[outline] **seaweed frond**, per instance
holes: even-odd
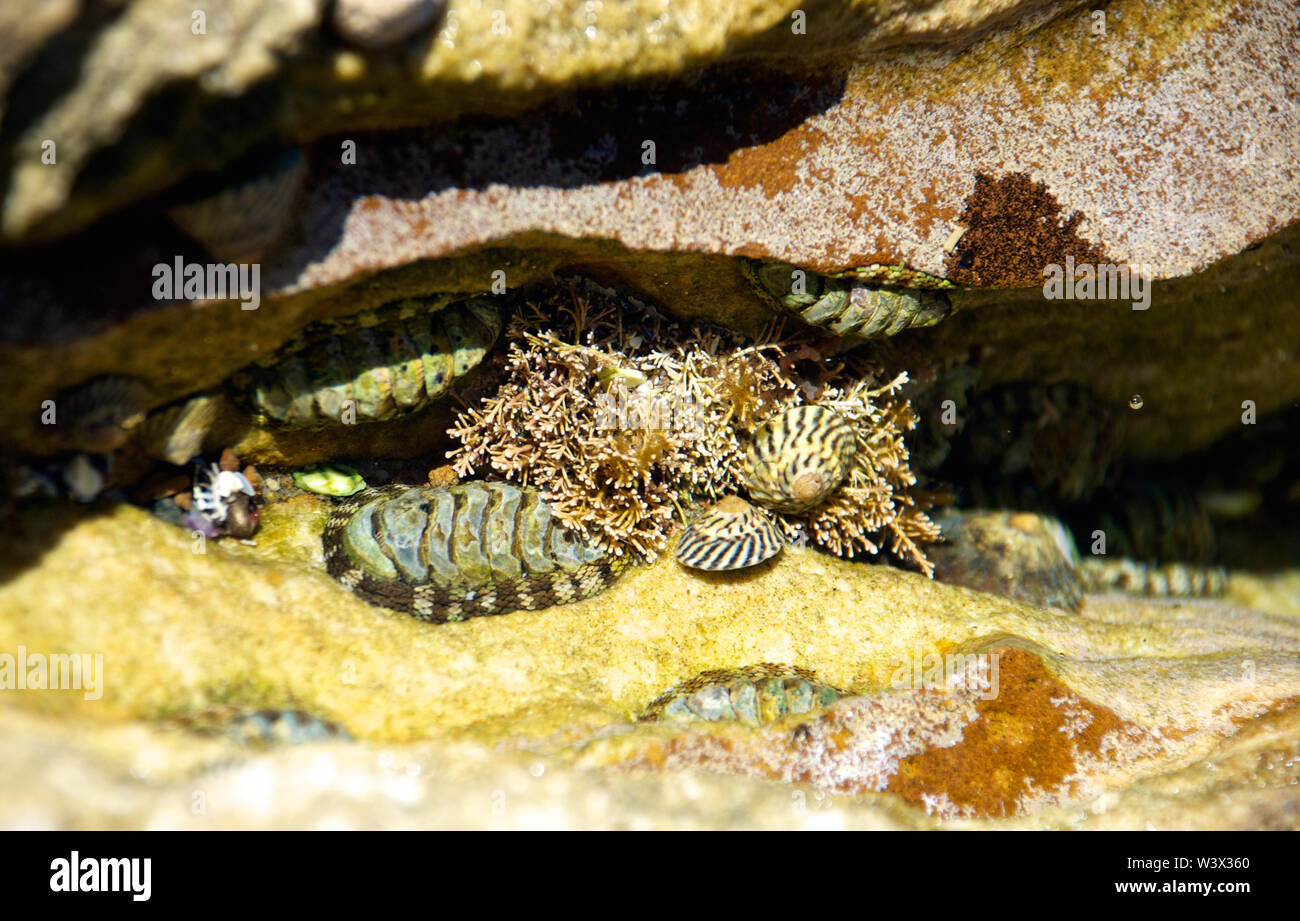
[[[789,539],[806,539],[842,557],[878,553],[882,546],[929,574],[930,566],[918,544],[938,539],[940,530],[926,517],[924,497],[916,493],[903,435],[917,424],[909,404],[899,393],[905,374],[880,386],[874,367],[830,364],[812,341],[780,337],[776,328],[755,344],[730,331],[707,324],[686,328],[595,284],[581,283],[529,303],[510,325],[505,381],[494,395],[464,410],[449,431],[461,444],[447,456],[462,477],[486,466],[509,480],[540,489],[559,519],[588,540],[611,551],[653,559],[696,505],[741,491],[745,446],[752,431],[774,415],[799,405],[818,404],[836,409],[857,425],[858,452],[845,484],[810,514],[776,516]]]

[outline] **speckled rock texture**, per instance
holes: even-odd
[[[1235,423],[1245,397],[1266,414],[1300,395],[1292,351],[1296,257],[1298,118],[1293,102],[1298,29],[1286,0],[1245,0],[1181,6],[1126,0],[1108,5],[1103,36],[1087,11],[1049,6],[1004,19],[1011,6],[993,9],[998,26],[950,47],[912,42],[993,23],[956,3],[915,10],[849,4],[840,13],[876,26],[843,30],[844,39],[881,45],[869,54],[813,54],[804,74],[796,49],[822,42],[818,8],[808,35],[794,35],[772,9],[737,5],[734,22],[710,13],[706,55],[642,56],[614,42],[627,68],[602,68],[608,57],[571,59],[571,73],[500,76],[511,100],[534,107],[508,118],[485,113],[416,129],[343,120],[336,135],[307,144],[312,174],[288,232],[261,263],[262,308],[243,312],[232,302],[153,300],[153,265],[210,258],[159,213],[171,192],[110,216],[86,232],[42,248],[0,251],[0,299],[13,306],[0,343],[0,360],[16,373],[0,422],[24,450],[45,452],[36,426],[41,399],[96,374],[125,373],[148,383],[153,407],[219,384],[235,370],[284,343],[304,324],[414,294],[487,291],[500,272],[511,289],[561,271],[585,273],[684,317],[704,317],[754,333],[770,319],[770,309],[751,293],[736,257],[773,257],[828,272],[871,263],[899,264],[972,284],[1041,285],[1038,279],[962,267],[943,246],[966,215],[978,176],[1028,176],[1076,223],[1080,252],[1102,252],[1113,262],[1147,262],[1166,283],[1140,313],[1125,302],[1045,301],[1040,290],[952,292],[956,316],[904,336],[925,361],[966,360],[978,346],[987,383],[1044,374],[1063,365],[1112,401],[1143,393],[1149,424],[1135,428],[1131,452],[1142,457],[1176,456],[1207,445]],[[7,206],[21,210],[26,188],[69,221],[83,206],[65,195],[94,185],[77,171],[77,146],[112,145],[120,132],[64,143],[57,167],[34,162],[46,121],[104,109],[102,80],[47,111],[5,121],[29,126],[12,158]],[[239,55],[206,65],[199,82],[251,81],[281,39],[314,31],[314,9],[285,3],[274,22],[251,18]],[[463,69],[469,19],[453,4],[440,22],[438,87]],[[244,447],[284,461],[320,460],[322,445],[284,446],[250,431]],[[142,0],[95,33],[100,46],[147,14]],[[331,77],[330,103],[354,113],[366,107],[338,90],[343,78]],[[433,119],[440,105],[421,96],[402,124]],[[203,142],[198,149],[223,163],[244,147]],[[360,93],[381,109],[407,98],[392,89]],[[111,160],[144,168],[153,161],[127,145]],[[143,193],[120,177],[105,186],[136,199]],[[652,72],[679,76],[648,85],[625,81]],[[219,113],[193,115],[225,138]],[[342,163],[342,140],[356,141],[356,163]],[[1065,255],[1049,247],[1033,256],[1044,262]],[[108,207],[88,190],[83,208]],[[604,19],[592,46],[608,44]],[[541,104],[562,87],[581,90]],[[262,123],[235,111],[234,124]],[[493,80],[461,75],[481,89]],[[730,61],[700,72],[693,63]],[[419,80],[400,84],[418,97]],[[497,112],[483,97],[476,112]]]
[[[1300,611],[1249,609],[1241,601],[1162,603],[1089,596],[1080,615],[1020,604],[884,567],[846,563],[795,547],[758,574],[694,576],[668,559],[634,572],[596,599],[546,610],[436,628],[365,605],[322,573],[316,527],[327,503],[306,496],[268,508],[257,546],[209,545],[197,555],[187,535],[127,507],[28,513],[6,529],[0,597],[0,651],[103,654],[102,696],[89,700],[83,691],[6,691],[0,720],[7,791],[0,806],[5,822],[18,825],[196,827],[399,824],[703,827],[732,825],[746,803],[758,810],[740,823],[763,827],[933,827],[971,823],[1018,827],[1293,827],[1300,823],[1295,753],[1300,674]],[[800,729],[636,724],[635,718],[660,692],[705,669],[760,661],[801,665],[856,694]],[[244,758],[233,774],[213,773],[228,752],[217,741],[177,742],[176,731],[141,726],[212,706],[300,709],[344,728],[362,744]],[[176,789],[208,790],[207,818],[177,811]],[[681,770],[694,778],[658,808],[663,773]],[[709,774],[740,774],[783,785],[719,784]],[[303,771],[314,780],[282,799],[272,796]],[[498,790],[520,812],[492,812]],[[23,773],[39,757],[58,769]],[[476,805],[451,806],[448,788]],[[340,799],[340,777],[354,792]]]
[[[0,75],[12,74],[34,58],[15,87],[21,118],[0,137],[8,189],[0,221],[0,239],[51,239],[200,169],[214,169],[270,138],[306,141],[334,132],[430,123],[471,112],[516,113],[542,100],[573,89],[676,75],[731,58],[798,62],[798,69],[897,42],[961,39],[1019,10],[1040,7],[1034,0],[999,0],[995,3],[856,0],[819,4],[797,26],[797,0],[690,0],[668,6],[657,0],[621,0],[596,6],[577,0],[537,4],[529,0],[503,0],[499,3],[366,0],[214,0],[200,9],[185,0],[138,0],[76,12],[69,4],[16,0],[6,5],[17,38],[0,61]],[[60,147],[57,168],[41,161],[42,143],[53,138]]]

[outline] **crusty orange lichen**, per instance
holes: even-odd
[[[754,344],[720,327],[700,325],[687,329],[591,283],[570,283],[567,288],[531,303],[511,321],[505,381],[494,395],[462,412],[450,432],[462,444],[448,455],[463,477],[486,466],[513,481],[538,487],[552,504],[560,520],[603,548],[652,560],[694,506],[740,491],[747,438],[763,422],[795,406],[814,404],[836,409],[857,427],[858,456],[846,481],[821,507],[805,514],[778,516],[788,538],[808,540],[841,556],[878,553],[882,546],[928,573],[931,568],[918,544],[940,536],[910,489],[915,483],[902,437],[917,421],[900,391],[905,375],[879,386],[876,367],[861,363],[830,362],[808,341],[783,338],[775,327]]]

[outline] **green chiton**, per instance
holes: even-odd
[[[767,725],[787,717],[805,715],[826,709],[847,693],[820,681],[813,671],[800,667],[769,663],[761,663],[740,668],[709,670],[673,688],[656,698],[647,708],[641,719],[649,721],[737,721],[753,726]]]
[[[304,333],[291,347],[266,364],[252,366],[237,374],[232,382],[246,404],[267,424],[297,428],[309,428],[342,423],[383,421],[417,411],[448,393],[479,365],[500,334],[502,323],[498,309],[485,299],[476,298],[436,309],[445,297],[409,298],[365,315],[350,329],[333,325]]]
[[[392,486],[364,492],[340,504],[328,518],[323,538],[327,572],[370,603],[407,612],[424,621],[441,623],[567,603],[593,596],[608,587],[630,563],[628,556],[616,556],[585,543],[577,533],[563,526],[537,491],[504,483],[473,481],[443,488]]]
[[[763,296],[802,318],[805,322],[850,340],[862,340],[895,335],[907,329],[935,325],[951,313],[951,304],[947,295],[938,290],[892,285],[880,285],[823,275],[781,263],[746,264],[746,273],[755,287]]]

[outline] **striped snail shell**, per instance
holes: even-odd
[[[709,571],[727,571],[751,567],[772,558],[782,550],[783,542],[779,530],[766,514],[737,496],[729,496],[720,501],[689,525],[682,534],[676,553],[678,561],[687,567]]]
[[[760,505],[779,512],[794,513],[809,511],[823,502],[843,481],[850,469],[856,450],[856,435],[853,425],[839,413],[821,406],[802,406],[787,411],[763,423],[755,432],[746,454],[744,481],[751,498]]]

